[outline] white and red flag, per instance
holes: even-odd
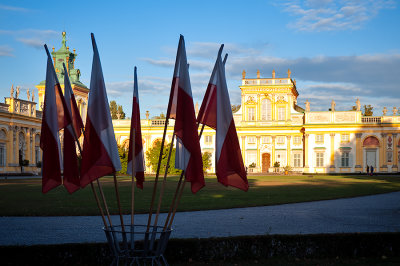
[[[185,171],[185,179],[189,182],[191,182],[191,189],[194,194],[201,189],[205,184],[203,170],[202,158],[197,127],[191,88],[184,39],[182,35],[180,37],[171,89],[167,113],[167,117],[175,119],[175,124],[174,133],[176,136],[176,145],[175,168],[180,169]]]
[[[46,84],[45,91],[41,131],[40,146],[43,151],[42,168],[42,192],[46,193],[61,184],[61,170],[62,166],[61,159],[61,147],[59,137],[59,130],[65,128],[71,124],[71,119],[66,106],[65,100],[62,93],[61,87],[56,74],[50,54],[46,44],[45,46],[47,57]]]
[[[249,186],[248,185],[247,175],[244,166],[235,125],[233,118],[229,96],[226,82],[225,69],[221,56],[223,45],[221,45],[218,55],[209,83],[206,93],[199,111],[197,121],[210,127],[216,130],[216,174],[219,182],[226,186],[232,186],[247,191]]]
[[[127,174],[132,174],[132,168],[134,165],[134,171],[133,176],[136,176],[136,182],[137,187],[143,189],[144,175],[145,164],[144,159],[143,146],[141,130],[140,117],[139,99],[138,90],[137,73],[137,69],[135,66],[134,71],[134,82],[133,99],[132,110],[131,123],[129,148],[127,170]],[[133,156],[133,149],[135,153]],[[134,149],[132,148],[134,144]]]
[[[94,54],[93,59],[88,106],[83,146],[81,172],[81,187],[84,187],[91,182],[105,175],[121,170],[121,165],[118,152],[118,149],[114,133],[108,101],[99,54],[93,33],[91,35]]]
[[[64,162],[63,183],[68,192],[72,194],[74,192],[80,188],[79,169],[78,164],[78,160],[76,152],[76,141],[78,141],[78,137],[80,136],[81,128],[83,128],[83,123],[81,117],[79,113],[75,99],[70,82],[69,78],[69,74],[64,63],[63,62],[64,72],[64,96],[66,104],[69,114],[71,114],[72,121],[71,125],[64,129]]]

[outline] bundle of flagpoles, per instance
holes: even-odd
[[[134,84],[127,174],[132,174],[131,187],[131,219],[128,233],[125,227],[121,206],[116,172],[122,170],[118,152],[100,59],[95,39],[92,32],[93,59],[86,122],[84,127],[72,90],[67,69],[64,64],[64,95],[54,67],[51,56],[46,45],[47,61],[46,82],[40,144],[43,151],[42,178],[42,192],[46,193],[62,183],[70,194],[90,184],[106,230],[117,228],[113,224],[100,179],[99,178],[112,173],[120,220],[120,227],[125,248],[129,244],[133,250],[135,240],[131,237],[131,244],[127,242],[126,234],[134,234],[135,226],[134,214],[135,186],[143,190],[145,167],[141,131],[137,71],[134,67]],[[221,60],[223,45],[221,45],[197,119],[194,109],[184,38],[181,34],[179,42],[160,151],[147,222],[144,227],[145,233],[157,232],[158,228],[163,232],[171,232],[172,225],[187,182],[191,184],[191,193],[196,193],[205,186],[200,140],[205,125],[216,130],[215,163],[217,181],[226,186],[232,186],[245,191],[249,188],[232,113],[225,75],[225,66],[227,55]],[[159,226],[160,211],[166,185],[169,161],[174,143],[176,148],[175,168],[182,170],[168,213],[163,226]],[[175,123],[166,166],[161,184],[159,188],[159,179],[169,118],[174,119]],[[117,265],[119,257],[129,254],[120,250],[118,245],[114,248]],[[60,141],[60,134],[63,129],[64,136],[64,148],[62,152]],[[139,259],[150,255],[135,255],[130,254],[128,258]],[[118,240],[109,240],[114,236],[106,234],[110,246]],[[76,146],[81,156],[81,164],[79,169]],[[78,141],[83,133],[83,149]],[[162,264],[157,256],[152,256],[157,264]],[[166,265],[167,263],[162,254],[158,254]],[[156,206],[156,196],[159,189],[158,200]],[[93,182],[98,183],[96,191]]]

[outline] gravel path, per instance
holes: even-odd
[[[276,234],[305,234],[355,232],[400,232],[400,192],[394,192],[385,194],[344,199],[320,201],[272,206],[189,212],[183,212],[177,213],[173,227],[172,238],[202,238],[230,236]],[[100,216],[82,216],[74,217],[68,216],[66,217],[0,217],[0,245],[27,245],[73,243],[98,242],[106,242],[105,236],[102,230],[102,221]],[[136,224],[147,224],[147,215],[135,215]],[[113,216],[114,225],[119,222],[119,216]],[[161,214],[160,221],[164,220],[167,215]],[[131,216],[125,216],[127,224]]]

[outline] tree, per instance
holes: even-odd
[[[128,153],[128,151],[124,146],[120,145],[118,145],[118,150],[121,163],[121,167],[122,167],[120,171],[116,173],[121,174],[126,174],[127,172]]]
[[[154,173],[157,169],[157,168],[159,157],[161,146],[161,140],[156,140],[152,148],[151,148],[147,151],[146,152],[146,157],[147,165],[151,167]],[[160,172],[160,173],[164,173],[167,163],[170,146],[170,144],[168,144],[164,146],[161,163]],[[168,169],[168,173],[173,174],[178,174],[182,171],[178,169],[175,169],[174,164],[175,166],[175,148],[173,148],[171,155],[171,156]]]
[[[162,113],[158,116],[155,116],[151,119],[165,119],[166,117],[164,113]]]
[[[352,109],[349,111],[357,111],[357,106],[352,106]]]
[[[372,116],[373,114],[373,107],[370,105],[364,105],[364,111],[363,115],[366,116]]]
[[[111,100],[109,105],[112,119],[118,119],[118,114],[117,116],[118,112],[120,114],[120,118],[119,119],[125,119],[126,115],[123,110],[123,109],[122,105],[118,105],[114,99],[112,102]]]
[[[232,112],[234,113],[238,111],[240,109],[241,105],[240,104],[238,105],[231,105]]]
[[[209,152],[206,152],[202,153],[203,168],[203,172],[206,173],[207,171],[211,166],[211,160],[212,154]]]

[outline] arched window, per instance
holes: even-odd
[[[271,101],[268,99],[264,99],[262,100],[261,109],[261,120],[265,120],[269,121],[272,120],[272,114]]]

